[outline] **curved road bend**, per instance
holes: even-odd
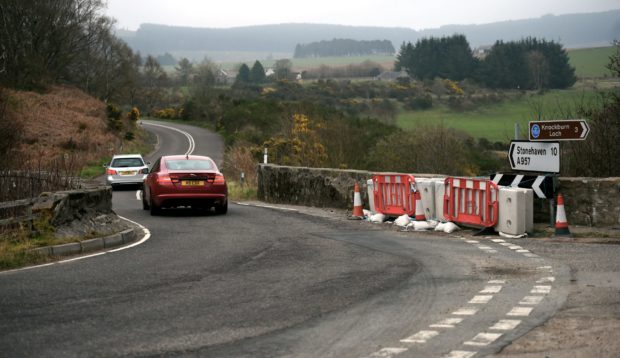
[[[389,231],[366,223],[314,217],[295,212],[231,205],[226,217],[179,210],[155,218],[143,211],[134,191],[114,191],[114,211],[151,229],[151,239],[130,249],[79,261],[0,274],[0,350],[3,356],[55,357],[110,356],[146,356],[345,357],[482,356],[494,353],[550,317],[566,298],[567,267],[509,243],[482,239],[476,242],[455,236],[432,237],[420,234]],[[145,123],[146,128],[157,134],[160,144],[154,156],[185,153],[192,143],[184,133]],[[185,126],[155,123],[174,127],[190,134],[195,144],[194,154],[211,155],[221,164],[222,141],[206,130]]]

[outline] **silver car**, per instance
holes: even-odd
[[[143,185],[143,182],[149,171],[147,166],[149,163],[144,161],[144,160],[140,154],[130,154],[126,155],[114,155],[109,165],[106,165],[106,184],[111,185],[113,188],[120,185]]]

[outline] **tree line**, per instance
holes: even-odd
[[[413,77],[422,80],[432,79],[438,77],[458,81],[466,79],[472,79],[488,87],[498,89],[521,89],[526,90],[559,89],[571,87],[576,82],[575,69],[569,63],[569,59],[566,51],[561,44],[551,41],[530,38],[509,42],[497,41],[485,56],[481,59],[475,57],[464,35],[454,35],[449,37],[435,38],[426,38],[419,40],[414,44],[410,42],[402,44],[395,65],[396,70],[404,69]]]
[[[314,42],[306,44],[297,44],[294,53],[294,58],[321,57],[352,56],[357,56],[377,54],[393,55],[396,52],[390,40],[382,40],[360,41],[349,39],[334,39],[329,41]]]

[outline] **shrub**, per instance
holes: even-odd
[[[120,108],[117,106],[113,104],[107,104],[106,109],[107,117],[110,119],[117,120],[121,119],[122,112]]]
[[[137,107],[133,107],[129,113],[128,114],[128,118],[134,122],[139,120],[141,116],[139,109]]]

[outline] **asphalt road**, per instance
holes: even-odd
[[[356,357],[483,356],[497,353],[532,330],[548,321],[566,301],[574,275],[564,259],[548,258],[547,246],[528,250],[497,238],[468,239],[457,234],[440,236],[398,232],[367,223],[307,215],[300,212],[232,204],[226,216],[183,210],[169,211],[156,218],[143,211],[135,190],[114,191],[114,211],[148,228],[151,234],[147,241],[129,249],[60,264],[0,274],[0,356],[15,357],[153,356],[316,357]],[[219,138],[206,130],[176,125],[176,130],[144,123],[157,136],[159,145],[152,158],[165,154],[182,154],[192,149],[194,154],[210,155],[221,164],[223,144]]]

